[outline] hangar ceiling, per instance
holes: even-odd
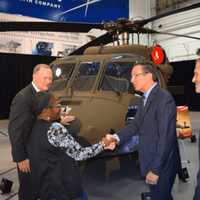
[[[140,42],[147,45],[151,45],[153,43],[158,43],[165,49],[169,59],[174,62],[184,60],[192,60],[197,58],[197,52],[200,46],[200,41],[192,40],[174,36],[160,35],[145,35],[140,38]],[[148,24],[148,27],[155,30],[163,32],[167,32],[197,37],[200,37],[200,23],[199,25],[200,17],[199,13],[200,11],[200,7],[195,9],[178,14],[173,15],[159,19],[153,22]],[[129,11],[130,9],[129,18],[135,20],[148,18],[152,16],[158,15],[158,9],[160,14],[180,8],[195,4],[200,2],[199,0],[153,0],[149,1],[145,0],[129,0]]]
[[[200,7],[195,9],[178,14],[170,16],[154,21],[152,27],[156,30],[160,31],[186,35],[197,37],[200,37],[200,24],[199,26],[200,15],[199,17]],[[156,41],[164,47],[171,62],[172,61],[192,60],[197,58],[196,52],[198,51],[200,45],[200,41],[193,40],[180,38],[171,36],[163,35],[154,35],[152,38],[153,41]],[[157,11],[158,5],[163,9],[159,11],[163,13],[167,11],[176,9],[176,7],[182,8],[188,5],[191,5],[195,3],[199,3],[199,0],[156,0],[155,7],[155,11]]]
[[[164,13],[164,12],[179,8],[181,8],[185,6],[191,5],[200,1],[196,0],[156,0],[156,6],[155,4],[156,13],[159,14]]]
[[[153,28],[158,31],[169,32],[177,34],[181,34],[196,37],[200,37],[199,33],[200,27],[199,22],[200,18],[199,14],[200,8],[196,8],[195,10],[189,11],[160,19],[148,24],[149,29]],[[170,61],[184,60],[188,59],[194,59],[196,55],[196,51],[200,45],[198,41],[180,38],[175,36],[151,35],[140,35],[140,43],[144,44],[149,45],[156,41],[160,44],[166,49],[169,54]],[[144,19],[149,18],[156,15],[156,12],[165,12],[190,5],[199,2],[199,0],[153,0],[149,1],[143,0],[129,0],[129,15],[130,19],[135,20],[140,20]],[[29,40],[32,44],[24,46],[22,45],[17,49],[28,49],[31,53],[32,46],[36,46],[37,42],[34,37],[32,40]],[[9,37],[8,33],[0,33],[0,39],[2,38],[3,47],[10,43],[8,42],[5,44],[5,38]],[[52,38],[49,42],[49,34],[47,37],[43,38],[39,34],[40,40],[39,42],[44,41],[48,43],[52,43]],[[17,42],[20,41],[20,42],[24,40],[24,43],[29,44],[25,41],[25,37],[22,38],[17,32]],[[56,49],[55,54],[60,47],[60,46],[55,44]],[[137,41],[137,37],[133,38],[138,42]],[[66,46],[62,46],[63,50]],[[62,36],[59,40],[64,38]],[[1,19],[1,13],[0,15],[0,21]],[[9,41],[12,39],[8,38]]]

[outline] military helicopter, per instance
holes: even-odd
[[[130,72],[135,62],[141,61],[149,58],[144,57],[153,51],[147,47],[135,45],[122,45],[124,46],[110,47],[88,47],[82,55],[72,55],[65,58],[60,58],[54,61],[51,65],[55,76],[52,90],[61,100],[65,104],[69,105],[72,109],[70,112],[75,115],[81,120],[81,133],[91,144],[97,141],[108,131],[114,132],[124,125],[125,118],[128,107],[135,105],[139,96],[135,95],[135,91],[130,82]],[[159,81],[162,87],[166,87],[166,81],[159,67],[157,70]],[[172,71],[167,59],[161,64],[164,66],[164,70]]]
[[[51,89],[57,97],[59,97],[63,105],[68,105],[71,109],[70,114],[77,116],[80,120],[81,124],[80,129],[80,136],[90,143],[94,143],[101,139],[107,132],[113,133],[123,127],[127,120],[133,118],[137,110],[137,105],[140,95],[135,91],[130,82],[130,73],[134,63],[146,60],[154,63],[159,83],[163,88],[167,88],[167,83],[173,71],[164,50],[160,45],[156,44],[150,47],[137,44],[130,44],[130,40],[129,36],[136,34],[139,42],[139,34],[168,34],[188,38],[196,39],[200,40],[200,38],[190,36],[168,33],[163,33],[147,28],[143,28],[146,24],[162,17],[193,9],[199,7],[199,3],[143,20],[133,21],[125,19],[120,19],[115,22],[110,22],[98,24],[84,23],[69,23],[47,22],[0,22],[0,31],[51,31],[76,32],[87,32],[93,28],[103,29],[107,31],[105,34],[93,40],[64,57],[57,59],[50,64],[53,70],[54,76],[54,82]],[[122,150],[122,153],[135,151],[136,137],[127,150]],[[106,46],[110,43],[117,43],[117,46]],[[122,43],[120,46],[120,37],[122,37]]]

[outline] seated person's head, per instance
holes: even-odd
[[[55,121],[59,119],[60,117],[61,105],[60,107],[59,101],[52,93],[44,92],[40,92],[36,93],[36,94],[34,103],[33,108],[34,113],[38,116],[37,117],[46,121]]]

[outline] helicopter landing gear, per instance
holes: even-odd
[[[196,143],[197,139],[196,140],[196,135],[192,135],[191,139],[191,143]]]
[[[0,184],[0,188],[1,194],[5,194],[10,193],[13,183],[13,182],[5,178],[2,178],[2,180]]]
[[[150,192],[144,192],[146,193],[141,193],[141,200],[151,200],[151,196]]]
[[[188,182],[189,176],[188,169],[185,167],[180,170],[182,171],[178,173],[178,175],[179,179],[183,182]]]

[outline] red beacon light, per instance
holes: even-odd
[[[154,46],[151,52],[151,56],[153,63],[157,65],[160,64],[164,63],[165,57],[165,53],[161,46],[159,45],[155,45],[157,46]]]

